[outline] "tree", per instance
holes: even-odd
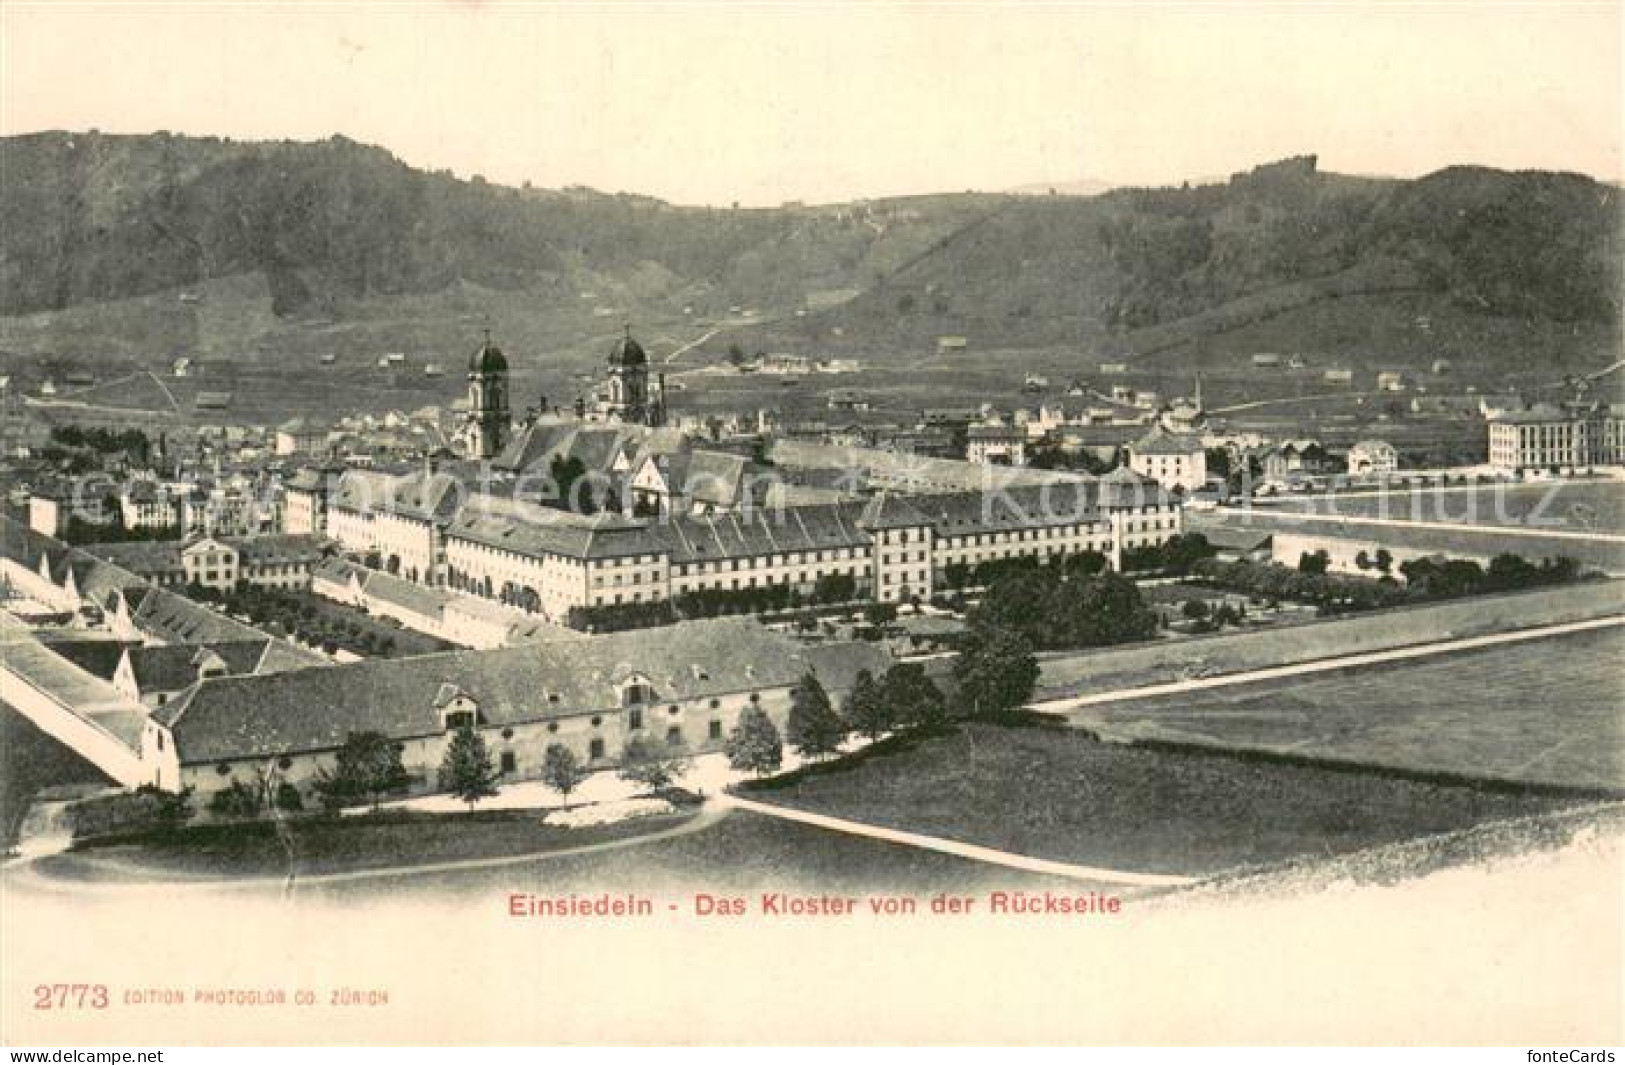
[[[973,716],[990,716],[1019,707],[1031,697],[1039,675],[1039,668],[1030,642],[1020,633],[1000,628],[983,626],[972,629],[965,651],[955,663],[953,673],[959,685],[959,701],[963,711]]]
[[[737,724],[728,737],[724,748],[732,768],[751,772],[761,776],[778,769],[782,763],[782,741],[778,730],[764,710],[756,706],[749,706],[741,713]]]
[[[896,621],[898,614],[897,607],[895,603],[874,601],[866,605],[864,609],[864,615],[867,622],[872,625],[882,627]]]
[[[1298,572],[1310,575],[1326,575],[1330,562],[1328,552],[1322,548],[1313,552],[1301,552],[1298,564]]]
[[[400,748],[381,733],[375,731],[349,732],[337,754],[333,770],[324,770],[315,785],[325,804],[336,809],[363,799],[375,808],[384,794],[404,789],[409,783],[409,778],[402,764]]]
[[[847,696],[843,710],[847,724],[854,730],[872,741],[894,727],[895,718],[890,705],[882,696],[881,687],[866,668],[858,673]]]
[[[1362,571],[1370,570],[1374,564],[1368,552],[1362,549],[1356,555],[1354,561],[1356,567]]]
[[[792,692],[792,704],[787,723],[786,736],[791,746],[805,758],[819,758],[835,753],[849,731],[847,725],[835,711],[825,690],[815,675],[809,671],[801,679]]]
[[[588,777],[587,771],[573,751],[567,747],[556,743],[548,746],[544,754],[542,780],[547,786],[560,793],[565,801],[565,809],[569,808],[568,796]]]
[[[624,750],[620,778],[656,791],[669,785],[688,771],[690,763],[686,750],[680,747],[660,746],[643,737],[636,737],[627,744]]]
[[[470,810],[482,798],[491,797],[497,794],[496,782],[500,777],[494,766],[483,738],[471,726],[457,729],[447,746],[438,773],[438,784],[441,790],[450,793],[468,804]]]
[[[1196,620],[1206,618],[1211,611],[1207,602],[1201,599],[1191,599],[1184,602],[1181,612],[1186,619]]]
[[[926,731],[940,727],[946,720],[946,704],[942,692],[926,673],[921,663],[899,663],[890,668],[881,681],[879,697],[892,721],[899,727]]]
[[[1383,574],[1389,574],[1393,565],[1393,555],[1385,548],[1379,548],[1375,553],[1373,557],[1373,562],[1377,570]]]
[[[234,780],[229,787],[216,792],[210,797],[207,808],[210,813],[218,816],[250,819],[258,817],[262,808],[262,796],[258,789],[240,780]]]

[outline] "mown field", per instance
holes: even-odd
[[[1244,685],[1081,708],[1067,715],[1072,723],[1105,735],[1137,739],[1156,739],[1547,784],[1625,789],[1625,631],[1611,628],[1426,659],[1252,685]]]
[[[977,725],[833,772],[815,774],[790,786],[752,792],[750,797],[810,811],[1032,855],[1127,871],[1198,875],[1307,855],[1337,854],[1554,808],[1561,800],[1232,757],[1221,754],[1157,751],[1097,742],[1080,732],[1044,726],[1010,728]]]
[[[1503,484],[1447,489],[1396,489],[1384,491],[1280,502],[1279,509],[1362,518],[1500,526],[1517,526],[1573,532],[1619,533],[1625,530],[1625,482],[1612,481],[1556,482],[1545,483]]]

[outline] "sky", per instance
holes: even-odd
[[[411,165],[510,184],[583,185],[697,204],[819,202],[933,191],[992,190],[1093,179],[1119,184],[1159,184],[1218,177],[1291,154],[1318,153],[1322,170],[1410,177],[1456,163],[1579,171],[1614,181],[1622,177],[1622,4],[1489,3],[1058,5],[960,4],[538,4],[479,1],[351,4],[6,2],[0,5],[0,133],[97,129],[107,133],[169,132],[251,139],[321,139],[336,133],[386,148]]]

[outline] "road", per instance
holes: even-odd
[[[717,800],[722,805],[846,834],[927,850],[1026,872],[1093,883],[1145,887],[1182,886],[1197,882],[1193,877],[1112,870],[1038,858],[918,833],[897,830],[755,801],[732,794],[725,794]]]
[[[15,861],[0,869],[0,880],[8,893],[13,891],[82,896],[151,896],[183,891],[274,891],[288,897],[300,888],[497,869],[618,850],[701,832],[728,816],[727,807],[707,806],[691,819],[663,831],[574,847],[490,858],[474,858],[300,876],[174,879],[137,863],[99,857],[92,860],[96,865],[129,876],[129,880],[105,881],[41,875],[29,859]]]

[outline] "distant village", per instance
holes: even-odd
[[[1303,593],[1324,610],[1396,602],[1400,563],[1445,556],[1424,546],[1350,539],[1351,534],[1202,519],[1272,497],[1348,492],[1406,483],[1441,485],[1587,476],[1619,466],[1625,453],[1625,411],[1589,400],[1529,406],[1482,396],[1470,414],[1487,424],[1486,460],[1455,468],[1408,468],[1397,446],[1374,434],[1332,447],[1305,425],[1278,434],[1240,427],[1205,409],[1200,376],[1172,398],[1114,381],[1124,367],[1102,363],[1097,385],[1027,374],[1031,405],[921,409],[909,425],[873,419],[863,391],[832,386],[825,421],[788,421],[772,410],[691,413],[629,329],[605,354],[601,380],[567,409],[515,400],[509,356],[489,334],[460,363],[465,395],[443,407],[326,419],[304,414],[271,426],[131,427],[100,407],[6,393],[8,509],[4,570],[12,669],[37,697],[35,708],[120,783],[216,794],[266,770],[294,788],[313,786],[351,735],[376,732],[399,743],[412,778],[428,789],[451,735],[468,726],[489,734],[501,774],[518,780],[542,772],[548,749],[564,745],[590,769],[613,767],[645,729],[676,749],[720,752],[754,708],[785,728],[799,683],[814,674],[836,702],[901,663],[966,656],[978,597],[1028,567],[1173,579],[1203,559],[1281,566],[1322,580],[1371,578],[1370,589],[1317,584]],[[1131,608],[1137,639],[1241,624],[1246,598],[1198,610]],[[785,375],[853,373],[858,363],[777,355],[734,361],[719,372]],[[1290,606],[1245,623],[1290,623]],[[201,392],[196,403],[229,407],[230,397]],[[1379,387],[1402,393],[1406,379],[1393,373]],[[1484,562],[1502,551],[1493,545],[1468,553]],[[1260,371],[1275,369],[1279,356],[1257,355]]]

